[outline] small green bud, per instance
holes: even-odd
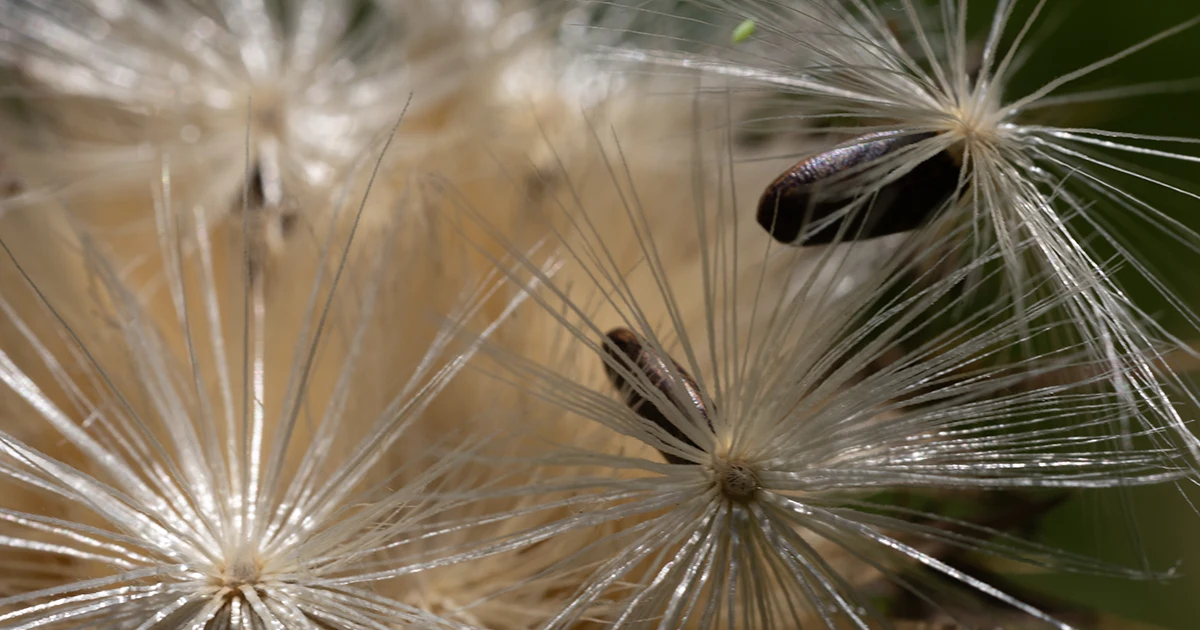
[[[756,22],[752,19],[747,19],[742,22],[733,30],[732,37],[732,41],[735,45],[743,42],[750,38],[756,31]]]

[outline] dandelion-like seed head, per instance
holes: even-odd
[[[414,628],[739,630],[1009,625],[1010,618],[1068,630],[1074,622],[1051,600],[1000,574],[1013,567],[1146,580],[1168,575],[1048,547],[1031,539],[1030,520],[1074,496],[1195,480],[1200,447],[1174,397],[1185,388],[1160,351],[1160,329],[1130,301],[1102,261],[1111,251],[1151,275],[1102,211],[1125,211],[1200,253],[1200,237],[1108,177],[1113,174],[1198,200],[1200,196],[1123,162],[1122,155],[1200,162],[1178,148],[1198,141],[1037,123],[1039,110],[1146,92],[1136,87],[1082,93],[1062,89],[1200,21],[1198,17],[1021,95],[1010,90],[1048,1],[997,0],[987,32],[967,33],[968,0],[667,0],[546,3],[532,0],[14,0],[0,3],[0,73],[11,73],[15,108],[0,117],[0,151],[22,174],[16,200],[0,209],[0,411],[13,420],[0,427],[0,627],[34,629],[341,630]],[[16,208],[60,201],[70,236],[44,249]],[[404,116],[399,142],[367,172],[368,144]],[[123,243],[153,242],[153,261],[113,262]],[[1137,529],[1132,508],[1115,519],[1095,518],[1100,527]],[[118,210],[99,231],[78,216]],[[368,207],[397,214],[363,226]],[[239,230],[212,218],[241,213]]]
[[[144,183],[156,177],[162,161],[171,161],[176,192],[215,222],[233,216],[247,223],[259,253],[280,254],[287,244],[304,238],[345,196],[371,146],[403,115],[408,119],[404,138],[389,155],[389,172],[371,205],[386,206],[393,182],[402,192],[411,171],[454,152],[487,134],[486,120],[497,116],[499,75],[539,23],[524,4],[477,0],[398,2],[394,0],[267,2],[261,0],[134,2],[19,0],[0,9],[0,66],[15,79],[3,118],[3,151],[40,194],[70,199],[73,212],[104,232],[121,233],[151,210]],[[130,250],[137,241],[116,238],[114,250]],[[365,215],[385,223],[385,209]]]
[[[1005,296],[981,296],[965,287],[1001,274],[1002,249],[994,245],[961,259],[963,225],[942,235],[936,243],[906,243],[875,272],[843,291],[840,281],[857,267],[856,246],[815,252],[779,247],[760,231],[746,233],[739,193],[705,157],[726,155],[727,140],[696,131],[694,190],[679,195],[694,205],[675,214],[674,229],[655,230],[636,180],[611,153],[610,185],[624,191],[618,221],[578,200],[565,209],[575,230],[558,234],[566,264],[530,298],[581,347],[559,353],[567,365],[495,352],[507,377],[531,396],[563,411],[563,425],[589,420],[627,439],[617,448],[584,438],[546,461],[547,481],[529,486],[530,496],[572,488],[578,510],[560,521],[514,534],[524,545],[612,523],[613,529],[554,564],[544,575],[581,577],[572,597],[545,625],[559,629],[596,616],[617,628],[869,627],[895,622],[870,599],[883,583],[907,593],[958,620],[936,583],[953,582],[1022,616],[1066,628],[1052,613],[940,557],[938,549],[961,549],[1042,567],[1133,577],[1146,574],[1038,545],[994,527],[889,502],[893,492],[945,498],[961,492],[1000,493],[1012,489],[1099,489],[1176,480],[1185,474],[1178,451],[1128,448],[1126,438],[1157,440],[1170,432],[1140,419],[1156,411],[1154,399],[1124,396],[1107,382],[1107,363],[1090,355],[1071,318],[1053,317],[1075,294],[1038,293],[1047,276],[1029,277],[1024,311],[1014,315]],[[1047,353],[1013,353],[1012,338],[1071,340]],[[598,473],[555,481],[552,471],[581,463]],[[1022,254],[1034,245],[1027,239],[1012,244]],[[961,265],[942,276],[945,258]],[[697,248],[675,248],[685,238]]]
[[[0,393],[30,432],[0,431],[0,479],[8,490],[0,501],[0,567],[15,573],[40,561],[34,578],[14,581],[0,597],[0,624],[13,627],[211,628],[290,627],[449,627],[453,624],[418,606],[422,593],[409,579],[440,552],[452,556],[456,546],[434,534],[447,510],[472,505],[470,488],[483,473],[471,467],[471,440],[458,434],[462,427],[441,423],[439,439],[421,440],[408,435],[435,400],[470,357],[450,351],[455,325],[475,320],[496,289],[494,281],[454,293],[457,306],[425,341],[424,310],[389,306],[385,277],[394,253],[387,247],[352,249],[355,235],[331,227],[303,302],[268,296],[260,280],[244,274],[240,292],[218,288],[213,267],[219,245],[210,240],[202,216],[176,214],[164,189],[160,235],[171,309],[157,321],[86,234],[80,236],[85,278],[104,292],[98,305],[67,309],[88,292],[64,290],[55,300],[39,286],[70,287],[72,275],[34,280],[4,240],[4,252],[23,283],[0,299],[0,308],[25,352],[0,349]],[[381,325],[388,330],[386,351],[366,343]],[[51,335],[36,329],[39,316],[56,325]],[[180,243],[195,242],[201,251],[185,258]],[[92,315],[110,323],[95,330],[84,328]],[[68,342],[64,350],[48,343],[55,333]],[[430,489],[456,494],[453,501],[439,500]],[[411,356],[407,349],[413,340],[426,348]],[[376,381],[367,365],[387,371]],[[14,299],[29,292],[33,305]],[[359,300],[338,301],[350,290]]]
[[[1189,80],[1088,90],[1086,81],[1157,43],[1198,26],[1200,17],[1192,17],[1077,69],[1060,74],[1023,93],[1010,89],[1018,72],[1036,58],[1036,43],[1054,3],[1000,0],[983,33],[968,32],[968,13],[977,6],[960,0],[925,3],[906,0],[880,6],[851,0],[735,3],[699,1],[708,25],[727,25],[730,32],[749,19],[756,27],[746,41],[684,53],[654,48],[655,37],[690,40],[692,22],[649,7],[634,10],[653,17],[636,44],[612,51],[613,59],[695,69],[761,93],[770,113],[743,122],[751,128],[796,129],[814,123],[833,147],[804,158],[766,188],[758,209],[759,224],[781,243],[803,247],[916,231],[913,238],[936,238],[957,226],[972,226],[959,237],[982,249],[998,246],[1013,309],[1022,310],[1030,287],[1070,296],[1057,316],[1073,318],[1091,353],[1112,365],[1111,377],[1127,392],[1142,391],[1158,402],[1147,423],[1172,427],[1171,442],[1200,457],[1200,445],[1170,400],[1193,395],[1162,359],[1157,339],[1175,337],[1133,303],[1111,270],[1114,263],[1139,273],[1177,313],[1196,327],[1200,322],[1174,287],[1185,287],[1183,277],[1169,279],[1127,227],[1136,223],[1191,252],[1200,251],[1200,235],[1174,212],[1153,204],[1147,190],[1155,187],[1184,205],[1196,203],[1200,193],[1166,179],[1131,159],[1195,162],[1194,139],[1045,123],[1042,114],[1051,108],[1065,114],[1073,106],[1183,90]]]

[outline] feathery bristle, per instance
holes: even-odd
[[[670,67],[686,67],[731,78],[739,89],[759,91],[769,100],[782,98],[774,116],[751,122],[775,131],[797,123],[826,122],[823,132],[859,136],[838,146],[860,146],[870,133],[902,134],[911,141],[902,149],[843,170],[846,177],[828,183],[843,206],[834,212],[813,195],[797,195],[797,202],[766,203],[767,225],[809,221],[805,232],[814,236],[842,229],[839,238],[855,239],[865,213],[886,224],[888,211],[938,215],[935,225],[917,234],[937,238],[948,225],[971,225],[963,234],[973,254],[999,246],[1016,308],[1039,277],[1052,280],[1047,290],[1072,296],[1060,306],[1077,322],[1097,358],[1112,362],[1112,376],[1132,395],[1158,399],[1157,412],[1145,418],[1154,426],[1174,428],[1161,437],[1200,456],[1200,445],[1172,404],[1172,397],[1190,397],[1189,388],[1160,360],[1161,338],[1174,338],[1137,307],[1113,278],[1107,252],[1116,252],[1120,264],[1135,268],[1163,300],[1194,325],[1199,323],[1185,301],[1153,270],[1144,247],[1129,241],[1131,221],[1190,252],[1200,252],[1200,234],[1116,182],[1126,177],[1175,193],[1178,204],[1195,205],[1197,193],[1126,165],[1122,153],[1196,163],[1200,158],[1182,151],[1196,140],[1039,124],[1035,114],[1042,108],[1146,94],[1150,87],[1072,93],[1068,90],[1090,75],[1199,24],[1200,16],[1177,24],[1080,69],[1059,76],[1022,96],[1008,93],[1013,75],[1035,54],[1029,42],[1048,4],[1036,1],[1024,19],[1016,20],[1013,1],[999,1],[977,48],[967,28],[967,2],[943,0],[932,6],[905,0],[889,11],[857,0],[729,3],[699,1],[714,28],[754,20],[756,33],[743,47],[714,42],[698,55],[638,46],[614,49],[608,56],[620,61],[639,60]],[[913,208],[890,198],[912,201],[911,189],[897,188],[934,161],[949,156],[959,165],[958,183],[913,185],[946,189],[929,208]],[[648,4],[627,10],[649,14],[647,32],[667,43],[692,26]],[[908,227],[914,216],[890,218]]]
[[[1021,91],[1039,58],[1038,35],[1058,8],[1044,0],[744,0],[559,1],[530,0],[12,0],[0,15],[0,548],[0,628],[486,628],[1109,627],[1104,596],[1059,598],[1045,580],[1116,579],[1150,590],[1176,570],[1159,559],[1136,500],[1152,485],[1187,499],[1200,473],[1200,442],[1189,426],[1200,400],[1178,357],[1200,355],[1151,313],[1162,308],[1200,333],[1181,284],[1153,264],[1158,243],[1195,255],[1200,236],[1180,219],[1198,194],[1146,167],[1199,162],[1189,138],[1093,128],[1081,105],[1195,88],[1189,81],[1089,90],[1086,83],[1198,23],[1195,17],[1084,66]],[[1104,539],[1055,548],[1039,527],[1067,510],[1099,505],[1089,522]]]
[[[909,245],[881,270],[848,291],[834,284],[860,244],[825,251],[807,274],[794,271],[786,283],[765,263],[778,255],[766,234],[745,231],[746,218],[730,186],[697,187],[668,232],[658,229],[617,153],[609,167],[609,185],[622,191],[625,204],[616,218],[579,201],[565,210],[573,227],[558,242],[566,263],[553,278],[541,274],[532,300],[542,307],[542,319],[562,328],[573,347],[559,364],[488,348],[501,378],[562,413],[561,423],[596,423],[628,438],[618,450],[571,439],[541,466],[559,478],[528,488],[529,494],[570,491],[583,512],[512,536],[525,544],[608,523],[618,528],[560,561],[545,574],[579,575],[580,585],[545,627],[567,627],[596,616],[614,627],[789,627],[887,624],[889,618],[863,594],[870,580],[889,580],[935,607],[942,606],[931,576],[940,575],[1046,623],[1069,628],[1050,613],[937,558],[929,549],[946,545],[1053,569],[1136,577],[1146,574],[1049,549],[981,524],[889,504],[884,491],[952,492],[973,489],[994,493],[1009,489],[1117,489],[1182,479],[1188,470],[1184,454],[1152,445],[1166,428],[1116,430],[1156,411],[1154,399],[1124,395],[1110,384],[1107,360],[1097,359],[1062,306],[1075,296],[1053,291],[1043,298],[1036,279],[1020,312],[1003,293],[986,299],[968,288],[1003,272],[1004,254],[995,246],[943,276],[936,272],[961,235],[952,233],[928,251]],[[1019,347],[1048,339],[1072,340],[1022,357]],[[578,478],[556,467],[582,464],[604,472]],[[724,152],[697,146],[696,163]],[[536,274],[536,264],[527,258],[517,267]],[[696,245],[681,259],[678,242]],[[793,261],[806,254],[784,250]]]
[[[499,288],[493,280],[467,293],[445,320],[421,306],[398,308],[408,301],[389,270],[403,267],[390,247],[356,248],[353,228],[316,260],[306,310],[275,311],[262,283],[242,270],[242,291],[223,291],[204,217],[177,211],[164,188],[160,227],[172,313],[157,322],[83,233],[76,279],[86,276],[101,293],[67,292],[68,300],[41,291],[40,283],[61,288],[74,280],[47,271],[36,278],[5,243],[10,262],[32,299],[4,298],[6,321],[25,339],[24,368],[7,349],[0,356],[7,409],[24,430],[4,432],[4,538],[6,570],[30,577],[9,583],[0,604],[0,618],[8,627],[280,627],[454,627],[452,623],[415,606],[422,593],[392,584],[425,554],[414,545],[441,515],[464,504],[433,499],[429,489],[469,491],[466,484],[486,477],[470,454],[485,436],[441,422],[442,439],[408,444],[409,432],[475,351],[450,352],[454,327],[478,320],[481,306]],[[52,348],[32,328],[49,319],[64,343]],[[391,339],[386,353],[364,352],[383,338]],[[179,246],[196,242],[196,255],[184,258]],[[41,576],[23,569],[41,562]],[[49,374],[39,384],[29,374]]]

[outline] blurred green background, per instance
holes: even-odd
[[[1026,577],[1030,583],[1080,602],[1102,602],[1105,609],[1166,628],[1183,630],[1200,627],[1200,519],[1173,487],[1132,490],[1132,505],[1148,557],[1155,568],[1168,569],[1178,564],[1179,577],[1165,582],[1138,582],[1082,576]],[[1196,80],[1196,84],[1170,93],[1149,95],[1046,112],[1048,123],[1064,126],[1094,127],[1127,132],[1200,138],[1200,27],[1194,27],[1150,46],[1076,83],[1065,91],[1089,90],[1160,81]],[[1032,55],[1011,86],[1011,96],[1019,96],[1060,75],[1078,69],[1200,15],[1200,3],[1195,0],[1048,0],[1039,21],[1052,30],[1037,34]],[[1137,557],[1129,551],[1129,529],[1118,522],[1123,516],[1116,497],[1098,499],[1091,497],[1071,500],[1043,521],[1043,536],[1048,543],[1084,553],[1136,563]],[[1158,232],[1140,229],[1135,221],[1129,225],[1131,243],[1193,311],[1200,308],[1200,255]],[[1186,341],[1199,341],[1196,332],[1135,269],[1125,268],[1118,272],[1119,280],[1140,307]],[[1193,230],[1200,232],[1200,201],[1135,179],[1116,177],[1122,186]],[[1129,162],[1190,191],[1200,190],[1200,163],[1130,155]],[[996,3],[991,0],[968,0],[972,32],[985,33]],[[1156,147],[1200,156],[1200,144],[1180,144]],[[1026,17],[1037,2],[1026,0],[1017,4],[1016,20]],[[1200,417],[1200,409],[1180,408],[1186,418]]]

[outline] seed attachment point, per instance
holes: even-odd
[[[760,487],[760,481],[756,472],[749,466],[740,462],[724,462],[717,465],[714,469],[714,480],[723,495],[732,501],[739,502],[744,502],[752,498]]]

